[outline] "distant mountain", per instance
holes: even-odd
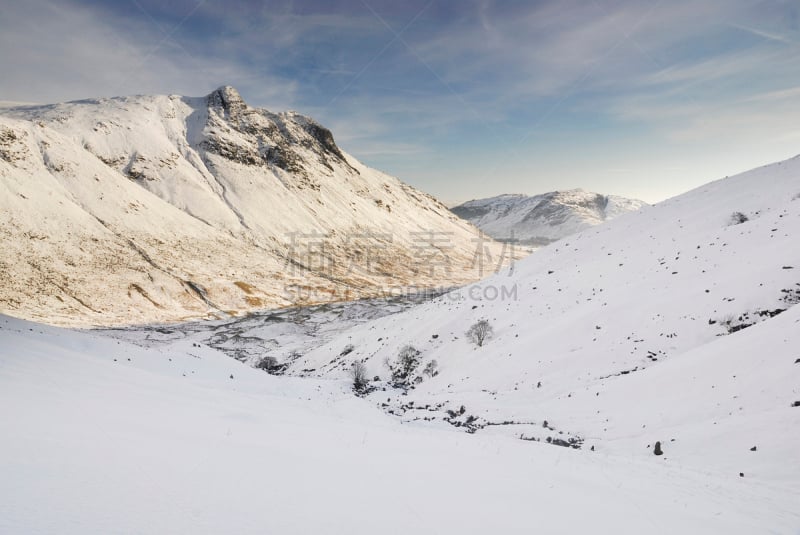
[[[0,275],[0,312],[50,323],[88,325],[168,321],[233,314],[264,308],[372,296],[407,285],[422,287],[462,284],[480,278],[474,260],[475,243],[483,239],[475,228],[454,215],[436,199],[365,165],[338,148],[330,131],[311,119],[293,112],[275,113],[248,106],[234,88],[225,86],[204,97],[144,96],[96,99],[44,106],[19,106],[0,109]]]
[[[618,216],[624,213],[638,210],[647,204],[643,202],[613,195],[607,196],[578,189],[574,190],[552,192],[534,196],[510,194],[484,199],[473,200],[452,208],[451,212],[472,223],[494,239],[506,241],[513,238],[524,244],[534,246],[542,246]]]

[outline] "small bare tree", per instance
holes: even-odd
[[[439,374],[438,367],[438,362],[434,359],[429,361],[423,370],[423,374],[424,374],[430,377],[433,377]]]
[[[468,339],[479,347],[482,347],[487,340],[493,336],[493,329],[490,323],[485,319],[481,319],[470,327],[466,334]]]
[[[396,361],[392,362],[387,360],[387,364],[390,370],[392,378],[392,382],[397,386],[402,385],[408,385],[412,378],[411,377],[414,373],[419,365],[419,361],[420,351],[410,345],[406,345],[399,350]]]
[[[361,392],[365,390],[368,384],[366,365],[360,361],[355,361],[352,366],[350,372],[350,376],[353,382],[353,387],[356,392]]]
[[[749,221],[749,217],[743,213],[737,211],[732,214],[729,221],[729,225],[735,225],[744,223]]]

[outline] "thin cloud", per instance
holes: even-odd
[[[798,116],[793,110],[800,86],[799,4],[793,2],[738,0],[590,0],[432,2],[417,0],[407,2],[291,0],[263,2],[200,0],[164,3],[151,0],[105,3],[94,0],[34,0],[6,5],[0,23],[0,99],[44,102],[135,93],[204,94],[224,83],[236,86],[248,102],[278,111],[292,107],[329,126],[345,150],[408,181],[446,197],[454,189],[469,188],[476,197],[480,188],[534,193],[563,179],[585,188],[618,191],[635,183],[608,170],[631,169],[630,177],[656,166],[665,178],[680,158],[682,169],[698,162],[696,174],[682,173],[677,185],[659,187],[658,194],[706,179],[715,169],[698,160],[701,146],[709,155],[728,142],[731,151],[752,147],[753,161],[787,151],[796,138]],[[631,138],[648,157],[631,161]],[[393,34],[408,26],[399,39]]]
[[[11,100],[35,100],[41,102],[53,102],[99,96],[152,93],[205,94],[222,83],[238,83],[262,98],[288,105],[297,89],[296,82],[272,76],[267,90],[262,89],[264,76],[257,76],[240,65],[196,52],[192,54],[173,37],[165,38],[161,28],[146,22],[128,19],[119,20],[78,4],[36,0],[5,7],[0,23],[0,47],[5,51],[0,57],[0,69],[5,74],[0,81],[0,97]],[[153,43],[161,43],[154,52]]]
[[[765,39],[779,42],[780,43],[792,45],[797,43],[796,42],[784,36],[766,31],[760,29],[739,24],[730,24],[731,27],[744,31]]]

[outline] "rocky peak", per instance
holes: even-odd
[[[208,103],[210,107],[219,108],[229,115],[234,115],[245,109],[247,105],[237,90],[231,86],[225,85],[217,89],[208,96]]]
[[[332,172],[337,164],[358,174],[335,143],[332,132],[310,118],[293,112],[272,113],[267,110],[248,106],[235,88],[225,85],[208,95],[207,102],[209,111],[204,139],[201,143],[202,148],[232,161],[251,166],[275,166],[299,177],[303,183],[311,183],[309,167],[314,160]]]

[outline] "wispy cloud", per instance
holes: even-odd
[[[473,188],[466,196],[478,196],[478,188],[532,192],[552,185],[550,175],[588,178],[568,184],[620,192],[622,174],[644,173],[648,165],[663,170],[688,168],[703,146],[706,154],[749,148],[753,164],[789,151],[797,139],[795,103],[800,85],[800,3],[777,0],[543,0],[529,3],[488,0],[391,2],[387,0],[272,0],[268,2],[207,0],[103,2],[96,0],[33,0],[5,5],[0,22],[0,100],[52,101],[133,93],[203,94],[224,83],[235,85],[251,103],[276,109],[294,108],[326,123],[346,150],[440,195]],[[633,165],[629,147],[633,144],[649,155]],[[716,170],[703,163],[692,180],[701,181]],[[631,173],[607,171],[631,168]]]
[[[761,29],[740,24],[730,24],[731,27],[744,31],[765,39],[775,41],[786,44],[796,44],[796,41],[782,35],[765,31]]]
[[[270,84],[265,86],[263,73],[255,73],[240,63],[223,60],[182,42],[173,32],[174,26],[157,25],[148,20],[118,17],[97,11],[91,7],[66,1],[33,0],[5,6],[0,23],[0,68],[4,74],[0,81],[0,95],[11,100],[22,99],[48,102],[97,96],[111,96],[135,93],[179,93],[193,95],[206,93],[223,82],[232,81],[252,89],[260,98],[276,100],[278,104],[290,104],[297,89],[296,81],[270,75]],[[192,16],[191,6],[184,16]]]

